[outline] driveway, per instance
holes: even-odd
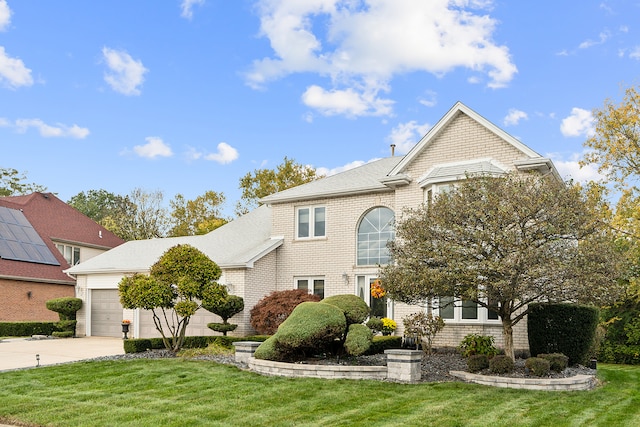
[[[25,338],[7,339],[0,341],[0,372],[10,370],[35,367],[38,365],[43,366],[71,362],[105,356],[124,354],[123,340],[119,338],[105,337],[83,337],[81,338],[51,339],[33,339]]]

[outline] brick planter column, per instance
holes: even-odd
[[[387,379],[396,381],[407,382],[418,382],[421,378],[421,364],[423,352],[419,350],[409,350],[389,349],[391,350],[384,350],[387,357],[387,368],[388,370]]]
[[[235,361],[237,362],[248,363],[249,358],[253,357],[254,354],[257,348],[262,342],[248,341],[240,341],[238,342],[234,342],[233,344],[235,348]]]

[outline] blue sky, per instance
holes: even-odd
[[[640,83],[640,1],[611,0],[573,2],[465,0],[157,0],[66,1],[0,0],[0,167],[17,169],[65,200],[82,191],[101,188],[124,196],[136,188],[163,191],[167,201],[179,192],[190,200],[211,189],[226,194],[229,215],[239,197],[238,178],[257,168],[274,168],[286,156],[330,174],[389,154],[391,142],[402,155],[459,100],[541,154],[553,158],[562,175],[580,180],[598,178],[594,168],[578,169],[585,138],[592,129],[591,112],[609,98],[619,102],[626,87]]]

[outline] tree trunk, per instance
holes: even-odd
[[[504,346],[505,354],[515,361],[515,356],[513,344],[513,327],[511,319],[507,319],[503,318],[502,322],[503,330],[503,334]]]

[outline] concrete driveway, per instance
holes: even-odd
[[[105,356],[124,354],[123,340],[119,338],[103,337],[83,337],[81,338],[51,339],[31,339],[25,338],[7,339],[0,341],[0,372],[10,370],[35,367],[38,365],[43,366],[71,362]],[[39,362],[35,356],[39,354]]]

